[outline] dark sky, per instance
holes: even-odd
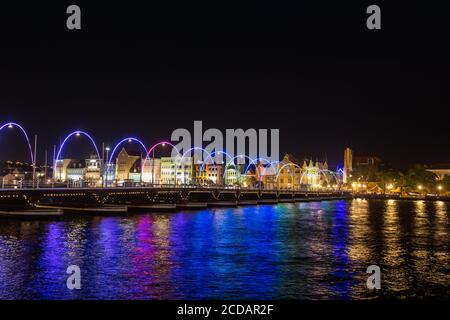
[[[449,110],[450,104],[449,8],[422,1],[417,4],[411,1],[370,2],[364,1],[346,4],[341,1],[295,1],[296,5],[276,1],[234,2],[209,1],[169,2],[146,1],[148,5],[124,0],[119,4],[97,1],[96,5],[74,1],[50,5],[40,1],[32,5],[2,5],[0,12],[0,122],[15,121],[24,125],[30,133],[39,135],[39,157],[65,134],[76,129],[83,129],[93,134],[97,141],[110,144],[128,135],[140,137],[150,144],[170,135],[178,127],[192,129],[194,120],[203,120],[204,128],[279,128],[281,133],[281,151],[304,157],[323,158],[326,154],[332,165],[341,162],[344,146],[351,145],[357,154],[374,154],[393,164],[450,162]],[[24,157],[25,146],[16,133],[0,133],[0,159]],[[78,3],[82,10],[82,31],[66,30],[66,6]],[[379,4],[382,11],[382,30],[371,31],[366,28],[366,7],[371,4]],[[73,154],[82,152],[73,147]]]

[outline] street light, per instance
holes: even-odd
[[[108,177],[109,161],[109,155],[110,147],[107,147],[105,148],[106,152],[106,170],[105,183],[104,183],[106,188],[108,185]]]
[[[439,191],[442,191],[443,188],[442,185],[438,185],[437,187]]]
[[[418,189],[421,190],[422,190],[423,186],[422,188],[422,185],[418,185]]]

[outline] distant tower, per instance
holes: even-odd
[[[344,164],[343,179],[343,183],[347,183],[348,178],[352,170],[353,155],[353,151],[349,148],[347,147],[344,151]]]

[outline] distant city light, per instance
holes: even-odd
[[[438,185],[438,187],[437,187],[440,192],[442,189],[442,185]]]
[[[418,189],[421,190],[422,190],[423,186],[422,188],[422,185],[418,185]]]

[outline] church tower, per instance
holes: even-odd
[[[343,182],[344,184],[347,183],[347,182],[352,170],[353,156],[353,150],[347,147],[344,151],[344,165],[343,178]]]

